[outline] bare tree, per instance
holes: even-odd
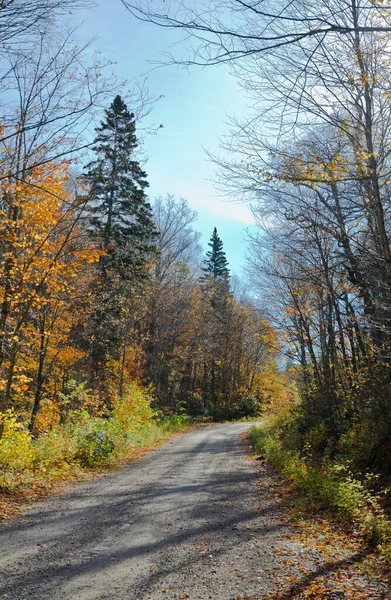
[[[0,7],[0,44],[7,44],[15,42],[25,44],[27,36],[35,34],[54,19],[56,16],[65,15],[74,9],[91,6],[95,4],[94,0],[2,0]]]
[[[13,177],[20,178],[23,172],[40,164],[75,153],[88,146],[90,141],[86,132],[94,116],[94,110],[114,89],[114,79],[107,80],[102,75],[105,65],[100,63],[96,58],[89,58],[90,43],[79,48],[73,38],[73,30],[62,33],[45,31],[33,39],[24,50],[10,48],[3,53],[3,61],[8,65],[7,74],[3,81],[2,105],[0,145],[5,159],[2,165],[0,177],[5,178]]]
[[[210,65],[236,61],[253,56],[266,55],[284,47],[297,46],[315,49],[319,43],[327,40],[334,43],[339,41],[343,36],[360,33],[391,32],[391,18],[390,9],[384,2],[368,0],[324,0],[317,2],[298,0],[218,0],[211,2],[204,2],[176,0],[121,0],[125,7],[137,18],[170,29],[178,29],[194,38],[194,53],[186,60],[179,60],[190,64]],[[352,8],[357,12],[359,19],[353,21],[348,18]]]
[[[156,264],[156,276],[162,282],[173,268],[181,263],[195,266],[200,263],[200,258],[201,248],[199,242],[201,234],[195,231],[192,226],[197,219],[197,212],[191,208],[186,200],[182,198],[178,199],[169,194],[165,197],[159,196],[153,202],[153,217],[156,227],[159,232],[158,247],[159,253],[159,257]]]

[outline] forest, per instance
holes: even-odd
[[[121,457],[175,429],[196,421],[215,421],[256,416],[275,390],[287,396],[276,362],[280,347],[274,329],[248,293],[233,290],[228,260],[216,227],[211,226],[208,251],[204,254],[195,224],[197,215],[186,200],[164,192],[159,197],[149,198],[144,147],[149,141],[142,122],[149,113],[151,100],[144,87],[122,93],[116,77],[104,75],[106,66],[91,51],[90,46],[79,47],[71,30],[64,29],[67,11],[80,7],[76,1],[46,1],[9,3],[0,12],[3,116],[1,120],[0,225],[0,486],[3,491],[27,485],[32,481],[66,477],[76,469],[93,467]]]
[[[154,25],[184,31],[194,43],[188,58],[172,56],[168,60],[193,68],[226,64],[246,94],[252,112],[248,117],[232,118],[219,155],[210,157],[216,165],[217,185],[230,198],[250,203],[256,224],[249,236],[246,283],[236,286],[216,223],[212,223],[208,252],[202,250],[196,224],[197,215],[188,202],[162,190],[160,197],[148,197],[148,165],[142,152],[149,140],[143,122],[154,104],[143,87],[124,94],[114,76],[101,75],[110,67],[86,47],[76,45],[72,30],[63,28],[66,13],[90,3],[73,0],[22,1],[0,7],[1,72],[0,255],[0,487],[9,490],[23,473],[44,478],[51,469],[63,476],[74,462],[87,468],[128,452],[166,430],[193,422],[263,417],[269,424],[260,448],[288,470],[296,481],[306,472],[307,487],[320,504],[330,503],[340,489],[355,508],[390,500],[391,466],[391,161],[390,46],[391,6],[388,0],[328,0],[286,3],[277,14],[271,2],[218,1],[197,14],[197,3],[122,1],[129,15]]]

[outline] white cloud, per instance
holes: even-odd
[[[169,189],[166,189],[167,183],[166,181],[159,182],[155,176],[150,192],[152,197],[158,195],[168,193],[185,198],[194,209],[205,213],[209,213],[211,216],[230,219],[237,221],[241,223],[250,225],[255,223],[249,204],[236,202],[224,199],[217,195],[213,187],[212,183],[206,182],[189,184],[183,181],[178,177],[171,181]]]

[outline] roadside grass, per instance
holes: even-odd
[[[266,419],[261,425],[252,427],[248,433],[253,452],[266,460],[290,482],[296,495],[296,505],[305,504],[317,511],[326,511],[330,512],[353,531],[368,545],[376,547],[389,567],[391,566],[391,523],[381,504],[381,496],[370,491],[349,469],[349,464],[335,463],[323,461],[320,465],[313,460],[309,448],[307,454],[285,449],[281,437],[281,431],[275,421]]]
[[[151,410],[148,400],[139,389],[134,389],[126,401],[115,401],[113,412],[107,417],[93,417],[87,411],[77,410],[69,413],[66,425],[59,424],[35,437],[28,431],[28,422],[20,422],[12,411],[0,414],[0,421],[2,425],[2,435],[0,439],[0,520],[19,513],[20,506],[24,504],[59,491],[65,483],[74,483],[94,477],[101,473],[138,459],[161,444],[174,434],[195,425],[197,421],[185,414],[164,416]]]

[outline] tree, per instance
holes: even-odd
[[[156,227],[159,232],[157,243],[159,253],[156,263],[156,278],[162,283],[165,279],[173,274],[172,272],[182,265],[186,265],[195,267],[198,266],[201,249],[199,242],[201,234],[193,229],[192,225],[197,219],[197,213],[190,207],[188,202],[184,198],[177,199],[172,195],[167,194],[164,198],[160,196],[153,201],[153,219]]]
[[[9,154],[1,163],[0,180],[12,178],[22,180],[27,171],[44,164],[72,155],[76,160],[92,143],[85,138],[85,132],[92,122],[95,106],[108,96],[113,94],[114,78],[106,79],[103,75],[105,65],[91,51],[90,42],[81,47],[76,44],[73,31],[63,27],[60,33],[55,27],[43,30],[24,42],[21,48],[7,45],[1,50],[1,64],[5,74],[0,77],[0,93],[2,97],[0,119],[0,145]]]
[[[207,258],[203,261],[204,267],[202,267],[206,278],[210,276],[215,280],[229,280],[229,275],[228,262],[226,258],[226,254],[223,250],[223,243],[218,234],[215,226],[208,245],[211,249],[206,254]]]
[[[127,345],[139,304],[143,299],[143,286],[149,275],[153,257],[156,252],[156,229],[152,219],[152,211],[145,192],[148,185],[146,175],[135,155],[138,146],[134,113],[129,112],[126,105],[120,96],[116,96],[109,109],[105,110],[105,119],[97,129],[94,150],[96,157],[86,168],[85,180],[89,190],[89,233],[100,245],[105,252],[98,265],[97,278],[93,290],[95,309],[88,323],[89,334],[83,336],[82,344],[88,342],[94,376],[98,375],[103,387],[107,385],[108,374],[105,370],[109,360],[117,360],[122,352],[122,365],[126,364]],[[119,388],[123,389],[124,374],[121,369]]]
[[[36,379],[35,400],[35,415],[38,410],[42,390],[44,370],[48,346],[54,344],[54,336],[50,337],[60,314],[69,306],[78,281],[85,266],[98,260],[100,253],[97,247],[86,238],[85,232],[81,227],[84,205],[67,191],[69,165],[65,161],[61,164],[50,163],[30,171],[24,183],[11,181],[2,183],[0,210],[1,221],[0,276],[2,287],[0,298],[0,378],[2,385],[0,404],[2,409],[11,407],[26,394],[32,382]]]
[[[89,186],[90,204],[90,222],[92,235],[100,240],[104,248],[113,261],[127,269],[127,276],[133,279],[147,275],[151,253],[156,247],[154,239],[157,233],[152,218],[151,206],[147,201],[145,190],[148,186],[145,173],[134,156],[139,144],[135,133],[136,127],[134,114],[129,112],[121,97],[117,95],[109,108],[105,112],[106,118],[96,130],[94,151],[97,157],[87,166],[86,181]]]
[[[205,346],[207,350],[204,366],[204,379],[203,396],[205,405],[209,404],[209,411],[213,418],[217,419],[218,390],[224,374],[223,366],[226,343],[230,336],[233,320],[233,304],[230,297],[230,293],[228,262],[223,247],[223,243],[218,234],[215,226],[208,245],[210,249],[206,254],[207,258],[203,261],[204,267],[202,267],[203,273],[200,280],[204,301],[207,307],[208,315],[208,329],[205,338]]]
[[[284,48],[301,47],[308,50],[309,54],[315,51],[320,42],[325,41],[338,44],[341,37],[354,37],[358,32],[367,34],[391,31],[391,15],[388,1],[378,0],[323,0],[319,2],[300,0],[285,2],[281,0],[216,0],[211,3],[201,3],[194,1],[174,0],[170,2],[151,0],[121,0],[125,7],[138,19],[169,29],[178,29],[193,37],[195,41],[194,53],[187,59],[178,61],[187,64],[211,65],[237,62],[249,57],[263,57],[273,53],[278,54],[279,50]],[[351,8],[355,9],[359,18],[353,22],[345,17]]]
[[[145,326],[146,333],[145,352],[146,357],[145,374],[154,387],[160,405],[175,407],[184,406],[187,392],[183,384],[180,391],[178,387],[178,380],[181,381],[183,374],[177,366],[179,350],[189,316],[189,305],[194,299],[194,289],[196,285],[200,260],[201,248],[199,243],[200,233],[194,230],[193,225],[198,215],[183,198],[177,199],[172,195],[156,198],[153,203],[153,218],[159,233],[157,241],[158,251],[149,288],[148,301],[148,309]]]
[[[316,47],[304,44],[284,48],[261,59],[255,55],[247,59],[236,72],[258,106],[261,98],[262,113],[255,114],[246,122],[235,122],[235,132],[225,146],[232,155],[221,163],[221,180],[230,191],[253,201],[258,213],[271,218],[273,211],[285,211],[288,219],[313,222],[313,208],[320,216],[315,227],[332,232],[343,258],[347,279],[359,288],[373,332],[377,329],[377,346],[384,344],[384,332],[391,327],[391,253],[389,237],[389,197],[390,165],[388,148],[390,135],[391,115],[388,96],[390,55],[387,35],[377,30],[383,17],[382,10],[373,11],[368,2],[351,0],[342,3],[338,16],[346,25],[346,33],[333,44],[331,35],[319,38]],[[322,13],[327,14],[331,3],[321,1]],[[362,231],[356,231],[358,222]],[[384,11],[389,11],[388,2]]]
[[[53,20],[53,15],[61,15],[69,13],[73,9],[93,5],[93,1],[86,0],[3,0],[0,9],[0,43],[3,44],[13,41],[21,35],[26,41],[26,35],[35,33],[45,25]]]

